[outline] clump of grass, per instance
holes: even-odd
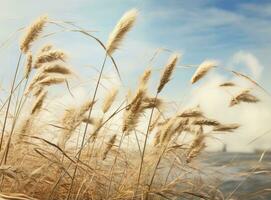
[[[90,101],[86,101],[86,102],[79,106],[80,107],[76,107],[72,106],[71,108],[65,110],[65,112],[61,120],[61,124],[60,125],[62,130],[58,137],[59,142],[58,143],[60,147],[64,149],[66,143],[72,135],[73,133],[80,124],[84,120],[84,116],[89,109],[93,106],[94,102]]]
[[[219,199],[220,190],[213,188],[211,183],[202,181],[200,184],[195,180],[200,177],[194,163],[206,147],[206,141],[218,133],[232,132],[239,128],[239,124],[224,124],[215,119],[208,119],[199,106],[176,112],[167,112],[172,109],[158,96],[173,76],[175,68],[179,59],[179,55],[175,53],[169,58],[153,95],[149,90],[149,84],[152,72],[152,68],[147,68],[139,79],[138,87],[129,96],[119,92],[119,88],[113,87],[107,93],[101,106],[97,95],[106,59],[102,66],[92,99],[85,98],[82,104],[73,104],[64,108],[52,109],[47,102],[55,102],[49,93],[54,92],[53,85],[65,83],[73,74],[73,69],[67,63],[66,54],[61,50],[57,50],[51,45],[44,45],[34,55],[29,51],[31,46],[39,36],[47,21],[47,17],[42,17],[29,27],[20,45],[22,52],[27,54],[24,77],[32,77],[24,92],[24,100],[17,110],[16,115],[9,121],[15,128],[15,134],[4,131],[3,143],[6,147],[0,154],[2,158],[0,170],[1,179],[0,190],[0,197],[4,199],[168,199],[191,199],[195,198],[210,199]],[[88,34],[80,28],[76,31],[95,38],[104,49],[106,56],[111,56],[119,46],[126,34],[134,25],[138,12],[134,9],[124,14],[109,37],[106,46],[95,37]],[[219,66],[213,61],[206,61],[199,66],[190,82],[195,83],[208,73],[210,69]],[[256,103],[260,100],[246,90],[234,97],[230,103],[231,107],[242,102]],[[227,81],[219,87],[231,87],[235,85]],[[184,140],[181,136],[189,135],[192,140]],[[118,99],[122,99],[126,104],[118,102],[116,98],[118,93]],[[58,116],[56,121],[52,120],[48,116]],[[10,160],[6,159],[9,151]],[[50,134],[55,136],[48,140]],[[6,114],[11,114],[8,108]],[[215,191],[210,195],[209,190]],[[43,116],[45,112],[49,114]],[[184,172],[189,172],[189,176]]]

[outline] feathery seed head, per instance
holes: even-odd
[[[95,124],[95,119],[91,118],[88,118],[88,116],[84,116],[84,117],[82,121],[82,122],[90,124],[93,124],[91,125]]]
[[[39,55],[43,53],[53,49],[53,45],[51,44],[47,44],[42,47],[41,48],[38,52],[39,52],[38,55]]]
[[[201,110],[197,107],[195,108],[188,109],[184,111],[179,115],[177,116],[180,117],[188,118],[193,117],[203,117],[203,114]]]
[[[115,99],[117,95],[118,91],[116,88],[114,88],[110,90],[103,103],[102,109],[103,113],[105,113],[109,110]]]
[[[29,52],[27,54],[27,59],[25,67],[24,75],[26,79],[28,78],[32,68],[32,61],[33,59],[32,54],[33,53]]]
[[[240,127],[240,125],[238,124],[222,124],[213,128],[213,131],[222,132],[232,132]]]
[[[117,136],[115,133],[110,139],[108,142],[106,147],[103,153],[103,155],[102,159],[105,160],[109,152],[112,148],[116,140]]]
[[[162,107],[163,103],[164,102],[160,99],[158,98],[154,98],[146,97],[143,99],[143,102],[142,107],[145,109],[154,108],[158,108],[158,109]]]
[[[94,103],[91,101],[87,100],[78,107],[75,107],[73,106],[65,110],[64,114],[60,122],[63,129],[59,135],[58,142],[59,146],[62,148],[64,148],[66,143],[72,135],[73,133],[80,124],[85,119],[85,114],[90,108]]]
[[[72,72],[69,67],[68,67],[65,65],[61,63],[47,63],[49,64],[45,64],[41,69],[39,73],[57,73],[61,74],[68,75],[72,74]]]
[[[39,88],[42,86],[38,85],[38,82],[48,77],[49,74],[45,73],[37,73],[32,79],[25,93],[25,95],[29,94],[33,89],[37,87]]]
[[[37,85],[33,88],[32,92],[33,96],[38,97],[44,90],[45,92],[45,88],[39,85]]]
[[[191,79],[191,82],[192,84],[196,82],[207,74],[210,69],[214,67],[218,66],[218,62],[214,60],[207,60],[205,61],[199,65],[199,66],[194,74]]]
[[[241,92],[241,93],[234,97],[232,99],[229,106],[231,107],[238,104],[242,102],[251,103],[256,103],[260,101],[257,97],[249,93],[249,90],[245,90]]]
[[[114,29],[111,33],[108,40],[106,47],[106,50],[109,55],[112,55],[116,49],[118,49],[119,46],[127,32],[132,28],[136,20],[138,13],[139,12],[135,9],[132,9],[124,14],[117,24]]]
[[[166,66],[160,79],[160,81],[159,85],[157,89],[157,93],[160,93],[162,89],[163,89],[166,84],[167,83],[169,82],[174,69],[175,69],[177,62],[179,58],[179,55],[177,54],[173,54],[170,58]]]
[[[189,148],[188,151],[186,159],[187,163],[190,163],[192,159],[199,155],[199,154],[206,146],[204,141],[206,137],[204,134],[201,133],[197,135],[196,136]]]
[[[231,82],[226,82],[219,85],[221,87],[231,87],[235,86],[235,84]]]
[[[34,68],[40,68],[43,64],[55,61],[61,61],[65,62],[65,61],[67,58],[66,52],[65,54],[62,50],[49,50],[47,51],[46,51],[38,55],[36,59],[35,58]]]
[[[215,120],[204,118],[198,118],[200,119],[195,119],[193,122],[194,125],[199,125],[203,126],[201,125],[210,126],[219,126],[220,124],[221,123]]]
[[[42,91],[37,98],[33,105],[31,112],[32,115],[38,113],[40,110],[47,95],[47,92],[46,91]]]
[[[139,89],[136,94],[132,101],[129,105],[127,109],[125,110],[123,120],[123,126],[122,131],[127,133],[128,135],[128,132],[134,129],[135,128],[144,109],[142,108],[143,100],[146,95],[146,94],[145,90],[143,90]]]
[[[27,53],[29,50],[32,43],[38,38],[44,27],[48,19],[47,16],[43,16],[39,18],[33,23],[32,23],[26,32],[22,39],[20,44],[20,48],[23,53]]]
[[[144,89],[145,88],[146,88],[151,75],[151,69],[149,68],[147,68],[144,72],[142,76],[140,78],[139,83],[139,87]]]
[[[55,75],[51,76],[48,76],[41,80],[36,83],[42,86],[48,86],[56,84],[60,84],[64,82],[65,82],[67,77],[62,75]]]

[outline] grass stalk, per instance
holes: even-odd
[[[144,141],[144,145],[143,146],[141,158],[139,171],[138,175],[136,188],[135,193],[137,193],[139,187],[141,176],[142,170],[144,159],[147,143],[148,138],[149,134],[149,132],[151,124],[154,111],[154,107],[152,107],[151,112],[148,123],[147,130]],[[155,105],[158,96],[158,92],[157,92],[154,99],[154,103]]]
[[[12,96],[15,84],[17,77],[17,76],[19,69],[20,64],[22,55],[22,52],[20,52],[19,57],[18,59],[16,68],[12,83],[10,91],[10,97],[9,95],[7,107],[5,114],[4,121],[1,134],[0,145],[0,153],[2,149],[4,135],[6,127],[8,115],[10,107]]]
[[[101,78],[102,76],[106,61],[107,57],[107,54],[106,54],[100,71],[98,79],[96,85],[94,93],[92,100],[92,102],[95,102],[97,93],[100,83]],[[73,172],[72,181],[69,190],[66,200],[69,200],[70,198],[71,193],[73,186],[75,177],[77,172],[77,168],[79,160],[80,160],[81,154],[82,151],[80,151],[77,158],[77,164],[75,165],[74,174]],[[86,123],[81,144],[81,149],[83,148],[85,141],[85,139],[88,127],[88,123]],[[90,119],[92,113],[93,107],[92,105],[91,107],[88,114],[88,119]]]

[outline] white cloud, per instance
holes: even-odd
[[[242,126],[235,132],[230,134],[218,135],[218,139],[227,144],[229,151],[251,151],[260,146],[260,148],[270,148],[270,143],[271,133],[250,144],[249,143],[266,132],[271,129],[270,121],[271,119],[271,98],[253,84],[247,80],[239,77],[234,76],[228,80],[227,75],[216,72],[212,72],[207,78],[207,81],[198,84],[192,91],[188,106],[197,105],[199,104],[208,117],[219,120],[224,123],[237,123]],[[241,51],[234,54],[233,59],[236,63],[244,63],[246,67],[250,70],[254,76],[260,77],[262,68],[255,56],[248,52],[241,52]],[[252,91],[260,100],[260,102],[255,104],[243,103],[229,108],[229,103],[232,97],[241,91],[252,87]],[[223,89],[218,85],[226,81],[233,81],[237,86],[233,88]],[[209,149],[220,149],[223,145],[215,140],[210,140]]]
[[[258,79],[260,78],[264,67],[263,67],[259,61],[256,56],[255,56],[251,53],[243,51],[239,51],[233,55],[232,61],[231,61],[233,65],[244,65],[249,68],[250,71],[252,76],[256,79]]]

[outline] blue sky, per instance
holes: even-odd
[[[259,81],[263,83],[268,88],[271,82],[269,78],[271,58],[270,57],[271,29],[270,25],[271,13],[271,2],[263,0],[258,1],[246,0],[248,1],[229,0],[225,1],[219,0],[170,0],[166,1],[158,0],[113,0],[60,0],[56,1],[50,0],[45,1],[29,0],[20,1],[12,0],[1,0],[0,24],[2,28],[0,31],[0,41],[4,41],[8,35],[18,28],[29,23],[38,16],[42,14],[47,13],[50,18],[55,19],[72,21],[81,26],[87,29],[97,31],[96,35],[105,41],[116,22],[126,10],[134,7],[139,9],[140,13],[140,17],[136,26],[116,55],[116,59],[121,67],[121,71],[128,77],[135,74],[139,74],[147,64],[150,57],[157,48],[162,47],[182,52],[183,56],[182,63],[187,64],[198,64],[207,58],[214,58],[222,61],[224,65],[232,64],[232,56],[240,51],[253,55],[264,69]],[[94,43],[86,43],[86,40],[71,34],[60,34],[60,36],[52,38],[61,47],[68,49],[72,56],[72,61],[79,65],[94,65],[97,63],[91,61],[91,53],[99,54],[98,50],[93,47]],[[187,82],[192,72],[186,70],[179,74]],[[10,51],[15,53],[17,43],[16,38],[11,45]],[[0,56],[7,59],[6,49],[1,49]],[[72,50],[76,48],[81,48],[80,55]],[[161,58],[160,66],[166,60]],[[242,64],[242,62],[237,64],[236,68]],[[1,72],[1,76],[4,69],[2,66]]]

